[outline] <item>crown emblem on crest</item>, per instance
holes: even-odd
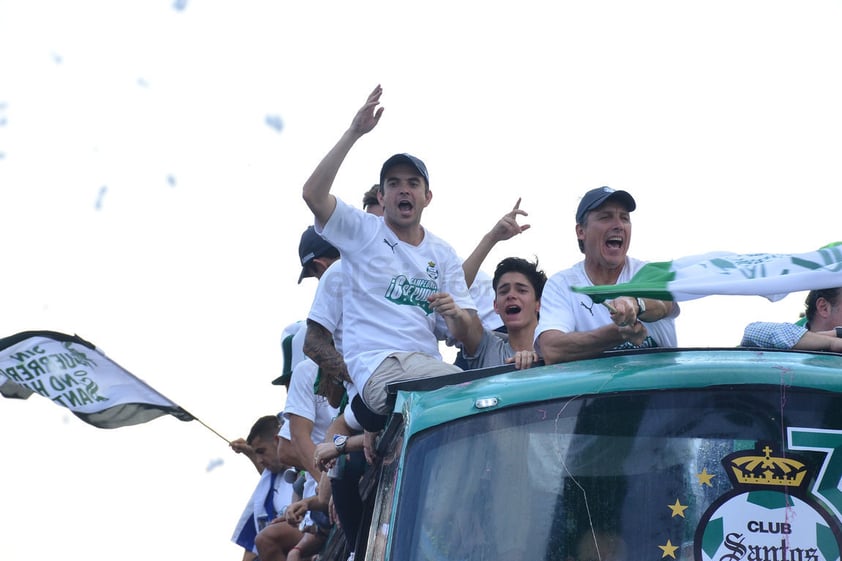
[[[758,444],[753,454],[751,451],[740,451],[727,456],[722,460],[729,476],[735,485],[799,487],[804,483],[808,470],[805,463],[796,459],[779,456],[773,456],[773,448],[769,445]]]

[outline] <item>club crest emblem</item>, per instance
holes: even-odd
[[[784,455],[775,451],[771,443],[757,443],[755,449],[738,451],[723,457],[722,464],[733,488],[713,502],[701,517],[694,540],[694,557],[698,561],[839,561],[842,541],[838,521],[806,489],[811,475],[807,462],[789,453]]]

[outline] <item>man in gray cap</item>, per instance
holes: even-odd
[[[595,304],[589,296],[571,291],[571,286],[611,285],[630,281],[645,262],[627,256],[632,231],[630,214],[637,207],[634,199],[628,192],[602,187],[590,191],[581,199],[576,215],[576,233],[580,250],[586,258],[569,269],[554,274],[547,282],[542,297],[541,315],[536,333],[536,348],[547,364],[592,357],[606,350],[641,347],[673,347],[677,346],[674,321],[680,310],[677,303],[646,298],[620,297],[603,305]]]
[[[340,166],[355,143],[377,125],[384,109],[379,106],[382,89],[378,85],[357,112],[349,128],[318,165],[303,187],[303,198],[314,215],[316,231],[341,251],[343,266],[343,352],[348,371],[358,394],[350,404],[357,418],[370,435],[382,429],[392,405],[387,398],[386,385],[395,381],[454,373],[461,369],[442,361],[437,342],[450,336],[459,341],[471,330],[483,331],[468,289],[460,260],[451,246],[420,225],[422,213],[432,199],[427,168],[418,157],[404,153],[392,155],[381,167],[378,197],[384,216],[377,217],[342,201],[330,192]]]

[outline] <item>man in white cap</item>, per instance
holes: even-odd
[[[545,286],[541,303],[541,314],[536,334],[536,349],[547,364],[593,357],[606,350],[642,347],[673,347],[677,346],[674,319],[680,313],[677,303],[647,298],[619,297],[605,305],[595,304],[589,296],[571,291],[571,286],[611,285],[629,281],[645,263],[627,255],[631,237],[631,224],[630,213],[636,209],[636,202],[629,193],[605,187],[589,190],[581,200],[576,213],[576,233],[580,250],[585,256],[584,260],[552,276]]]

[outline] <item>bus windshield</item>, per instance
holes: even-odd
[[[619,393],[533,403],[464,418],[427,430],[413,437],[406,450],[391,540],[390,559],[405,561],[484,561],[488,560],[609,561],[668,559],[719,559],[728,553],[733,561],[801,561],[839,558],[839,516],[809,492],[808,483],[814,482],[829,454],[818,449],[789,450],[788,433],[793,428],[839,434],[842,427],[842,398],[834,393],[777,386],[734,386],[707,389]],[[791,507],[796,499],[808,543],[797,542]],[[797,488],[794,481],[796,470],[804,475]]]

